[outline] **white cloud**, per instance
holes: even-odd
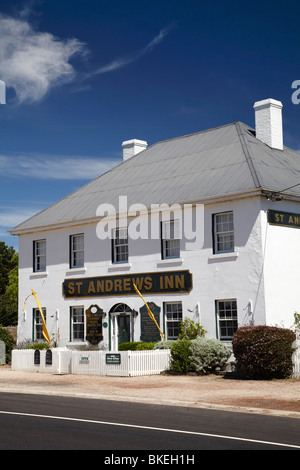
[[[113,160],[87,157],[81,156],[73,157],[57,155],[19,155],[15,156],[0,155],[0,174],[6,177],[14,178],[23,177],[52,180],[90,180],[104,173],[120,162],[120,160]]]
[[[35,31],[26,19],[21,18],[17,19],[0,14],[0,77],[5,83],[7,88],[10,87],[14,88],[19,103],[27,102],[32,103],[40,100],[54,87],[74,80],[76,73],[69,61],[76,55],[85,55],[86,51],[86,45],[76,39],[59,39],[49,33]]]
[[[158,35],[154,37],[154,39],[149,42],[144,48],[137,52],[128,56],[121,57],[113,60],[109,63],[97,69],[93,72],[88,75],[91,76],[106,73],[122,68],[139,59],[148,53],[152,51],[155,47],[161,43],[164,38],[168,33],[173,26],[172,25],[168,27],[161,30]]]
[[[173,26],[162,29],[145,47],[133,54],[115,59],[105,65],[83,75],[78,72],[70,62],[76,56],[81,58],[86,57],[89,52],[87,45],[75,38],[69,39],[61,39],[48,32],[38,32],[29,22],[26,8],[17,18],[6,16],[0,13],[0,77],[5,83],[7,88],[12,87],[15,91],[18,103],[32,103],[37,102],[44,98],[50,90],[57,86],[74,81],[76,77],[81,80],[105,73],[112,72],[126,66],[152,51],[156,46],[160,44]]]

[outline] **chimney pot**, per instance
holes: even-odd
[[[263,142],[273,148],[283,150],[283,141],[282,118],[282,103],[273,99],[267,99],[261,101],[255,102],[254,106],[255,112],[255,117],[256,137]]]
[[[147,148],[147,142],[145,141],[140,140],[136,139],[132,139],[132,140],[125,141],[122,143],[123,151],[123,159],[124,161],[136,155]]]

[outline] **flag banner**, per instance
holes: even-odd
[[[162,332],[156,320],[147,303],[139,291],[136,285],[134,284],[133,283],[134,289],[135,289],[137,293],[143,301],[144,302],[147,309],[148,313],[150,317],[156,325],[165,343],[167,349],[169,349],[163,333]]]
[[[45,320],[40,303],[36,293],[32,288],[32,294],[31,294],[26,298],[24,303],[23,310],[24,310],[27,299],[32,295],[34,296],[42,319],[42,333],[44,338],[51,346],[52,348],[51,340],[48,332],[47,329]]]

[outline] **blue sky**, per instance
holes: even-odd
[[[134,138],[145,140],[150,145],[158,141],[203,130],[239,120],[254,127],[253,102],[272,97],[283,102],[284,143],[296,150],[300,150],[300,105],[292,103],[292,83],[300,78],[299,22],[300,6],[299,1],[220,1],[210,2],[198,0],[118,0],[36,0],[28,1],[0,0],[0,79],[6,83],[6,104],[0,107],[0,239],[18,249],[18,240],[6,231],[33,214],[60,199],[121,161],[123,141]]]

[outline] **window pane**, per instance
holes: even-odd
[[[219,214],[215,214],[215,222],[214,226],[215,234],[214,233],[215,239],[215,252],[217,253],[230,252],[234,251],[234,236],[233,215],[232,211],[227,213]]]
[[[83,341],[84,339],[84,308],[82,307],[72,307],[71,309],[72,321],[72,327],[73,341]]]
[[[85,235],[82,234],[78,235],[73,235],[71,238],[71,268],[79,268],[84,266],[84,236]]]
[[[237,310],[237,304],[236,300],[230,300],[226,301],[217,301],[217,307],[219,320],[219,324],[220,340],[231,340],[234,334],[238,327]]]
[[[113,236],[113,257],[114,257],[113,261],[116,262],[127,262],[128,260],[128,232],[127,227],[123,228],[119,228],[115,229]]]
[[[182,306],[181,302],[177,303],[165,303],[166,324],[167,334],[167,339],[177,339],[180,331],[180,324],[182,321]]]

